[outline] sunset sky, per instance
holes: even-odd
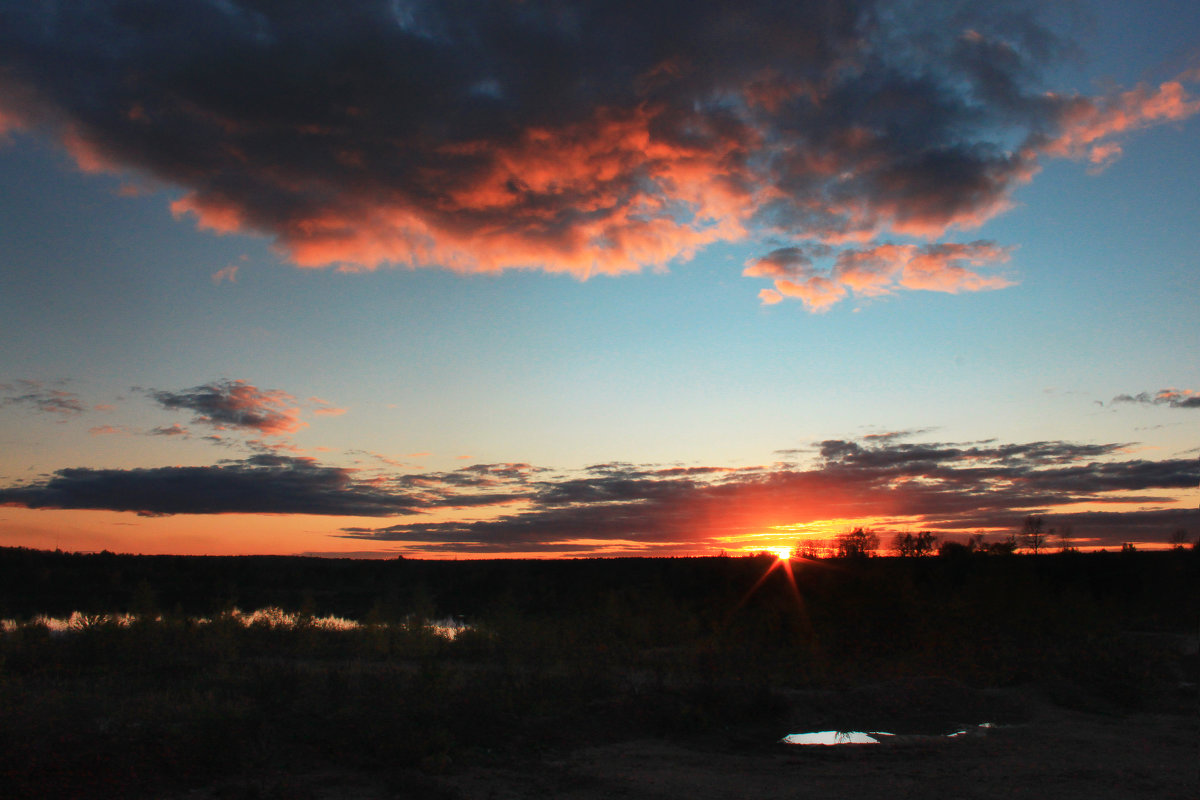
[[[850,528],[1002,536],[1035,512],[1088,547],[1161,546],[1176,529],[1200,535],[1200,7],[1190,0],[1050,3],[804,2],[337,2],[0,2],[0,545],[148,553],[302,553],[444,557],[716,554],[833,536]]]

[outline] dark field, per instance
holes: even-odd
[[[793,561],[796,590],[770,557],[454,562],[77,555],[0,548],[0,618],[16,621],[0,638],[0,786],[3,797],[373,798],[378,797],[828,797],[855,791],[882,796],[1195,797],[1197,788],[1197,705],[1200,551]],[[784,734],[823,729],[888,731],[903,735],[885,745],[815,749],[778,744]],[[277,608],[292,614],[290,624],[240,622],[231,609]],[[63,617],[81,611],[65,633],[31,622],[36,615]],[[468,626],[451,640],[426,623],[457,617]],[[999,725],[952,740],[939,735],[985,722]],[[327,614],[361,622],[348,630],[325,625]]]

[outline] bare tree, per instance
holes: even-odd
[[[1175,550],[1183,550],[1189,541],[1189,534],[1187,530],[1183,528],[1179,528],[1171,534],[1169,542]]]
[[[1057,533],[1060,545],[1060,551],[1064,553],[1074,551],[1073,540],[1074,542],[1073,527],[1070,523],[1063,522],[1058,528]]]
[[[1030,515],[1025,520],[1021,534],[1020,543],[1032,551],[1036,555],[1046,543],[1048,535],[1045,529],[1044,518],[1038,515]]]

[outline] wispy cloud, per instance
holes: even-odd
[[[1171,389],[1162,389],[1155,393],[1141,392],[1136,395],[1122,394],[1113,398],[1110,404],[1139,404],[1167,406],[1173,408],[1179,408],[1200,409],[1200,392],[1170,388]]]
[[[0,407],[11,406],[21,406],[40,412],[59,416],[64,419],[78,416],[84,412],[85,407],[77,393],[51,387],[40,381],[27,380],[21,379],[12,384],[0,384]]]
[[[148,431],[148,435],[159,436],[165,436],[169,437],[178,436],[186,437],[190,436],[190,431],[185,427],[176,423],[169,426],[159,426]]]
[[[239,270],[239,265],[231,264],[213,273],[211,277],[212,281],[215,285],[219,285],[224,282],[232,283],[236,283]]]
[[[92,435],[128,435],[129,431],[126,427],[110,425],[95,426],[89,429],[88,433]]]
[[[314,415],[321,416],[338,416],[346,414],[348,409],[334,406],[331,402],[318,397],[310,397],[308,402]]]
[[[782,241],[800,248],[843,247],[832,273],[809,273],[788,261],[789,275],[769,273],[779,250],[752,263],[752,273],[775,280],[764,301],[796,297],[812,310],[825,309],[849,292],[869,296],[906,290],[973,291],[1008,286],[1009,279],[977,271],[1007,259],[1008,249],[990,242],[897,245],[893,235],[934,241],[977,226],[1008,208],[1015,188],[1033,179],[1046,158],[1076,158],[1101,167],[1119,156],[1126,136],[1142,128],[1186,118],[1200,109],[1190,75],[1090,97],[1045,86],[1040,77],[1073,46],[1018,3],[925,5],[917,15],[884,1],[770,3],[696,0],[633,4],[598,0],[548,4],[487,1],[464,5],[376,0],[297,6],[229,2],[188,4],[169,14],[102,3],[77,3],[65,14],[51,4],[25,3],[6,11],[0,42],[0,129],[24,126],[57,137],[84,170],[146,173],[184,190],[171,209],[209,230],[268,234],[297,265],[368,269],[389,263],[485,272],[517,267],[586,275],[627,272],[689,258],[714,241]]]

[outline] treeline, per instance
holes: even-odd
[[[983,555],[1010,555],[1023,552],[1035,555],[1052,552],[1066,553],[1078,551],[1079,539],[1070,523],[1049,524],[1043,515],[1029,515],[1024,520],[1021,528],[999,536],[980,533],[969,535],[965,541],[950,538],[941,542],[933,531],[899,532],[887,537],[867,528],[859,527],[831,539],[806,538],[795,545],[794,554],[806,558],[860,558],[887,554],[903,557]],[[1200,549],[1200,538],[1193,540],[1187,529],[1179,528],[1164,539],[1171,550]],[[1119,550],[1127,554],[1139,549],[1133,542],[1122,542]]]
[[[70,553],[0,547],[0,618],[28,619],[35,615],[66,616],[73,612],[175,616],[213,616],[237,607],[245,611],[268,607],[360,620],[399,621],[416,614],[430,619],[449,616],[473,618],[498,614],[587,617],[606,603],[653,611],[670,606],[708,624],[732,610],[775,602],[788,604],[792,593],[772,555],[737,557],[458,561],[328,559],[296,556],[152,556]],[[965,593],[995,593],[997,598],[1051,608],[1068,598],[1085,601],[1093,611],[1120,619],[1125,627],[1163,626],[1196,630],[1195,586],[1200,585],[1200,550],[1128,552],[1054,553],[1039,557],[979,558],[987,549],[941,545],[940,558],[868,558],[866,549],[846,548],[839,558],[792,562],[799,590],[809,606],[874,604],[883,609],[906,597],[923,606],[960,602]],[[927,550],[933,545],[914,535],[913,548]]]

